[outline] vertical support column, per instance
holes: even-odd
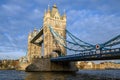
[[[55,52],[60,54],[61,55],[66,55],[66,50],[63,46],[58,43],[56,44],[58,45],[56,45],[53,37],[51,32],[50,31],[49,26],[50,26],[61,36],[66,39],[66,29],[65,31],[66,27],[66,15],[65,14],[61,16],[59,13],[59,12],[56,5],[53,5],[52,10],[50,10],[50,7],[47,12],[45,12],[44,18],[43,23],[44,21],[43,25],[43,29],[44,39],[44,57],[50,57],[51,53],[55,51]],[[67,42],[63,41],[62,40],[63,44],[67,44],[65,43]]]
[[[31,40],[35,37],[38,32],[35,28],[35,30],[29,34],[28,39],[28,50],[27,54],[28,62],[32,63],[31,62],[34,60],[32,59],[39,58],[41,57],[41,47],[43,46],[39,45],[34,44],[36,43],[31,43]],[[41,38],[41,37],[40,36],[40,38]]]

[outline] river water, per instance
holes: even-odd
[[[0,80],[120,80],[120,70],[80,70],[77,72],[26,72],[22,71],[10,70],[0,70]]]

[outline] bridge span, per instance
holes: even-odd
[[[54,58],[49,59],[53,62],[55,62],[64,61],[62,62],[69,61],[89,61],[102,60],[111,60],[120,59],[120,48],[116,48],[114,49],[107,50],[97,51],[99,52],[96,51],[84,52],[77,54],[63,56]]]
[[[78,70],[75,68],[75,61],[84,61],[101,60],[105,60],[120,59],[120,35],[117,36],[105,42],[97,44],[92,44],[84,41],[74,35],[66,29],[66,23],[67,17],[66,19],[66,14],[60,15],[56,5],[53,5],[52,10],[50,10],[50,8],[45,12],[43,20],[43,24],[42,28],[37,32],[35,29],[34,32],[36,34],[30,34],[30,36],[28,38],[28,61],[32,63],[25,69],[28,71],[74,71]],[[42,51],[43,48],[43,55],[41,55]],[[69,53],[70,55],[67,54]]]

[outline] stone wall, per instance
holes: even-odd
[[[19,63],[19,64],[18,68],[15,69],[19,70],[23,70],[23,72],[30,63]]]
[[[77,69],[75,65],[75,62],[51,62],[49,58],[41,58],[39,59],[35,59],[32,64],[31,63],[28,67],[27,65],[26,71],[77,71]]]

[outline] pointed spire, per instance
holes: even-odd
[[[54,4],[53,7],[56,8],[57,8],[56,4]]]
[[[64,12],[63,16],[66,16],[66,13],[64,8]]]
[[[64,10],[64,15],[65,13],[65,8]]]
[[[48,4],[48,12],[50,12],[50,6]]]
[[[46,17],[50,17],[50,6],[48,4],[48,9],[45,15],[44,16],[44,20],[45,18]]]
[[[66,18],[65,8],[64,10],[63,19],[67,19]]]
[[[44,15],[45,17],[46,14],[46,10],[45,8]]]
[[[34,27],[34,31],[37,31],[36,27]]]
[[[45,12],[46,15],[46,8],[44,12]]]
[[[35,36],[38,32],[39,31],[35,28],[37,27],[34,27],[33,35]]]
[[[53,18],[54,16],[56,13],[56,11],[59,15],[59,12],[56,5],[55,3],[52,8],[51,14]]]
[[[66,13],[64,8],[64,13],[62,17],[64,21],[65,20],[66,22]]]

